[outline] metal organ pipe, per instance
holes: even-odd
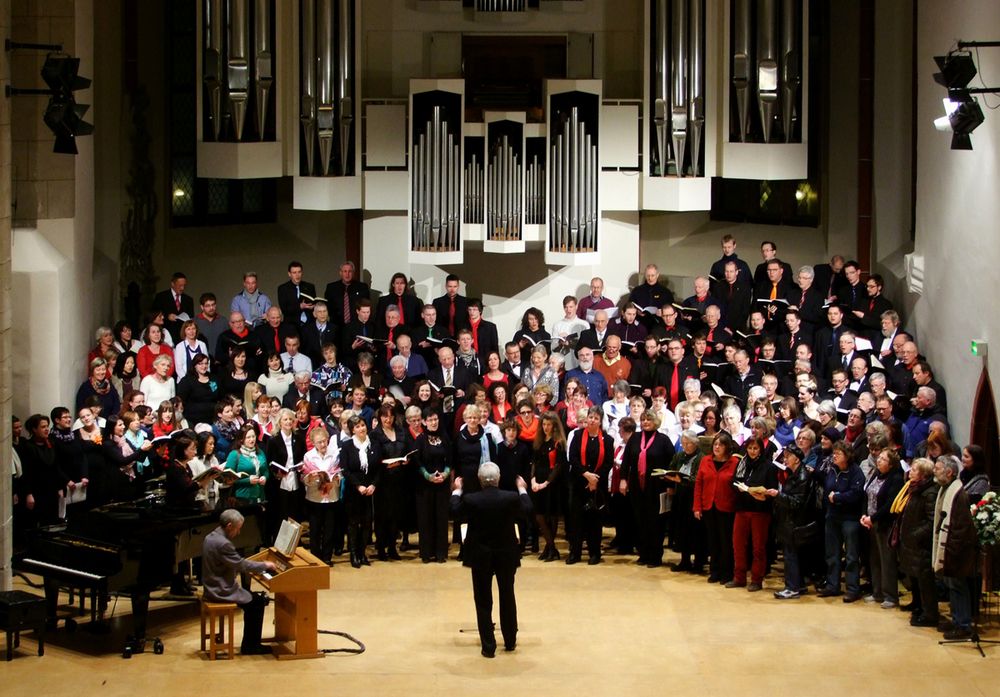
[[[702,84],[704,78],[705,44],[703,29],[704,0],[690,0],[689,24],[690,68],[688,85],[689,91],[689,120],[688,124],[690,144],[689,149],[693,176],[701,176],[700,164],[701,142],[705,119],[705,108]]]
[[[736,98],[738,117],[737,127],[740,142],[745,142],[748,130],[750,71],[751,60],[750,47],[751,20],[750,15],[750,0],[735,0],[734,23],[733,63],[731,80]]]
[[[777,13],[776,0],[758,0],[757,49],[757,95],[764,143],[768,143],[770,140],[778,97],[778,80]]]
[[[271,43],[271,27],[272,21],[269,0],[256,0],[255,7],[255,50],[256,58],[255,67],[256,89],[256,123],[259,140],[263,140],[266,123],[269,92],[273,84],[273,59]]]
[[[793,124],[797,117],[795,112],[797,92],[800,86],[800,62],[799,39],[800,24],[797,11],[799,0],[782,0],[781,17],[782,30],[781,35],[781,50],[780,54],[781,68],[782,103],[781,108],[783,124],[783,130],[785,142],[792,142],[793,136]]]
[[[567,252],[593,251],[597,244],[598,168],[597,147],[591,135],[587,133],[586,123],[580,120],[579,108],[575,106],[570,108],[568,116],[562,114],[560,131],[553,139],[551,184],[552,196],[549,219],[550,248],[556,251]]]
[[[207,92],[208,106],[214,141],[219,141],[221,122],[222,47],[222,33],[225,20],[222,15],[222,0],[205,0],[204,7],[204,39],[203,62],[203,79]]]
[[[449,133],[442,106],[433,106],[431,119],[425,123],[424,132],[419,134],[413,147],[412,202],[412,232],[414,248],[421,251],[449,251],[458,249],[462,206],[462,179],[461,142],[458,135]]]
[[[334,52],[334,40],[333,33],[334,27],[333,0],[317,0],[317,40],[318,53],[317,120],[319,148],[322,172],[325,177],[329,172],[330,159],[334,138],[334,97],[333,93],[335,77]]]
[[[684,177],[684,161],[687,131],[687,74],[688,66],[687,43],[687,0],[673,0],[672,7],[671,35],[672,55],[671,67],[672,99],[671,122],[671,138],[677,176]]]
[[[668,86],[668,47],[667,43],[668,25],[667,0],[656,0],[656,35],[654,65],[655,81],[654,108],[654,121],[657,139],[657,151],[660,167],[660,176],[666,176],[669,145],[667,114],[669,93]]]
[[[354,50],[353,15],[353,0],[338,0],[338,33],[337,37],[338,77],[336,84],[336,103],[339,110],[340,163],[342,175],[346,176],[353,173],[349,170],[349,158],[354,117],[352,85]]]
[[[315,39],[315,5],[313,0],[304,0],[300,3],[301,15],[301,30],[300,103],[300,116],[306,160],[306,174],[311,177],[314,173],[314,154],[316,138],[316,62]]]
[[[228,0],[228,21],[229,37],[227,55],[228,83],[230,109],[236,140],[241,140],[249,91],[249,71],[248,50],[249,36],[247,8],[247,0]]]

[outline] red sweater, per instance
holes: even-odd
[[[717,469],[716,464],[711,455],[707,455],[701,460],[695,481],[693,512],[703,512],[713,507],[722,512],[731,512],[735,511],[736,492],[732,484],[738,461],[737,456],[731,456],[724,464],[721,469]]]

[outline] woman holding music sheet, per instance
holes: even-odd
[[[668,489],[672,488],[672,499],[669,523],[671,541],[680,553],[680,562],[670,568],[676,572],[701,573],[706,562],[705,531],[703,522],[695,518],[692,510],[694,483],[702,457],[699,448],[697,431],[687,428],[680,434],[679,447],[667,469],[666,481]]]
[[[768,532],[771,520],[772,502],[766,495],[767,490],[776,489],[778,485],[777,468],[773,463],[773,455],[766,449],[762,439],[754,435],[744,443],[745,456],[738,465],[734,477],[734,485],[737,486],[733,534],[734,576],[725,584],[728,589],[746,587],[749,592],[761,591],[766,569]],[[751,580],[747,586],[747,553],[748,541],[752,547]]]
[[[346,495],[348,518],[348,540],[352,556],[351,563],[354,568],[370,564],[366,554],[366,548],[370,540],[373,515],[373,498],[377,488],[381,485],[382,467],[380,447],[369,437],[367,425],[363,418],[355,415],[348,420],[348,428],[353,436],[341,444],[341,467],[347,479]]]
[[[640,417],[640,431],[630,438],[626,447],[622,464],[622,477],[626,483],[625,490],[630,499],[634,520],[639,564],[654,567],[662,566],[664,528],[661,514],[660,495],[664,490],[663,479],[653,476],[654,469],[665,469],[673,458],[675,451],[670,439],[658,430],[660,423],[657,413],[648,408]]]
[[[529,307],[522,316],[521,327],[514,335],[512,340],[520,345],[522,351],[531,350],[542,342],[550,342],[551,336],[544,326],[544,315],[541,310],[535,307]]]
[[[417,523],[419,535],[419,552],[422,563],[436,562],[441,563],[447,562],[448,548],[448,514],[451,476],[452,446],[447,436],[440,428],[440,416],[434,409],[426,409],[423,413],[423,432],[417,437],[414,446],[417,451],[414,458],[419,477],[417,492]]]
[[[236,480],[233,485],[233,497],[245,503],[249,502],[258,503],[265,501],[265,486],[268,475],[268,467],[262,450],[258,447],[256,431],[252,425],[247,424],[241,427],[226,460],[226,469],[232,470],[238,473],[247,475]]]
[[[304,487],[300,485],[300,468],[303,464],[306,451],[306,439],[295,429],[296,413],[286,407],[278,412],[277,427],[265,445],[265,455],[270,468],[271,475],[266,482],[266,491],[269,512],[273,512],[272,529],[276,536],[281,522],[287,518],[301,520],[303,513],[303,503]],[[344,536],[343,511],[340,505],[341,522],[339,537],[334,532],[333,553],[342,553]]]
[[[400,530],[401,515],[403,511],[404,492],[409,462],[397,459],[406,455],[405,430],[397,425],[395,408],[389,404],[382,404],[377,411],[377,424],[372,431],[371,438],[380,448],[383,468],[382,484],[375,496],[375,521],[377,556],[380,561],[400,559],[395,543]]]
[[[314,429],[309,436],[313,448],[306,453],[302,461],[302,481],[305,486],[305,496],[309,511],[310,539],[310,552],[327,564],[331,564],[335,546],[335,528],[337,507],[342,505],[342,473],[339,461],[339,450],[337,444],[331,442],[325,429]],[[279,437],[274,440],[284,439]]]
[[[559,376],[548,364],[549,353],[545,346],[540,344],[531,349],[530,358],[530,364],[523,374],[522,382],[530,389],[534,390],[537,385],[547,385],[553,395],[559,395]]]

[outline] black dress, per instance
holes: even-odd
[[[540,448],[533,450],[531,476],[538,483],[548,482],[548,486],[540,491],[531,493],[534,511],[536,515],[557,515],[559,511],[559,499],[558,490],[562,476],[567,466],[567,458],[564,446],[553,440],[543,441]]]
[[[662,432],[654,431],[650,443],[650,432],[640,431],[633,435],[626,446],[622,464],[622,477],[626,478],[635,521],[639,562],[653,566],[662,565],[664,528],[660,508],[660,494],[665,488],[662,479],[651,477],[652,470],[659,468],[666,469],[671,461],[675,451],[670,439]],[[646,447],[646,463],[645,476],[641,477],[639,465],[640,456],[644,443]]]
[[[358,493],[358,487],[374,486],[377,491],[380,486],[383,469],[379,446],[369,437],[362,446],[367,452],[367,466],[363,466],[358,447],[353,438],[343,441],[341,451],[341,466],[347,478],[348,543],[353,554],[363,557],[365,548],[369,542],[373,517],[373,496],[366,496]]]
[[[448,549],[448,520],[450,485],[451,479],[452,446],[444,432],[439,430],[433,433],[425,431],[415,440],[415,447],[418,451],[414,457],[414,468],[419,476],[416,494],[416,507],[420,556],[425,563],[433,560],[441,562],[447,561]],[[436,472],[444,476],[444,480],[438,485],[428,480]]]
[[[380,560],[387,556],[398,559],[396,548],[396,538],[400,530],[403,510],[403,496],[408,464],[390,466],[383,463],[381,486],[376,489],[374,505],[375,515],[376,544]],[[381,425],[371,431],[370,437],[376,444],[380,451],[382,460],[400,457],[406,453],[405,432],[400,428],[394,428],[394,439],[390,439]]]

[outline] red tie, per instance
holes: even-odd
[[[472,330],[473,344],[474,350],[478,353],[479,348],[478,347],[478,330],[479,322],[471,326]]]
[[[281,350],[279,338],[279,330],[275,328],[274,333],[274,341],[276,353],[281,353]]]
[[[874,308],[875,300],[876,299],[872,298],[869,304],[869,312],[872,312]]]
[[[179,294],[175,294],[175,300],[176,308],[179,312],[181,309],[181,298]]]
[[[402,296],[398,296],[398,306],[400,318],[400,324],[405,324],[405,320],[403,308]]]
[[[387,343],[386,350],[386,361],[388,362],[392,357],[392,349],[387,345],[393,342],[394,328],[390,328],[389,330]]]
[[[451,298],[450,302],[448,318],[449,327],[449,331],[452,337],[456,336],[455,323],[455,314],[456,312],[455,299]]]
[[[803,291],[800,298],[799,309],[801,310],[804,304],[806,296],[806,291]]]
[[[347,286],[345,286],[344,295],[343,307],[344,319],[345,325],[351,322],[352,316],[350,302],[350,298]]]
[[[679,365],[675,364],[672,374],[670,389],[670,407],[675,408],[679,400]]]

